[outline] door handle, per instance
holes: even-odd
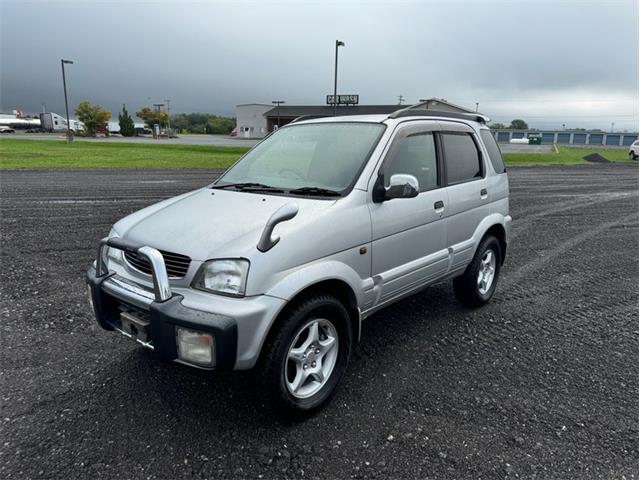
[[[488,193],[488,192],[486,188],[482,188],[484,189],[481,189],[480,193],[481,197],[486,197]]]
[[[440,200],[441,201],[436,201],[434,204],[434,208],[436,211],[439,210],[444,209],[444,202]]]

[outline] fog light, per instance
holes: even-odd
[[[213,336],[205,333],[189,330],[182,328],[176,328],[177,347],[179,359],[184,361],[202,366],[215,366],[215,345]]]

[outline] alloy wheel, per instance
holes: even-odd
[[[336,364],[338,356],[338,332],[332,323],[325,319],[313,319],[306,323],[299,329],[289,347],[284,367],[285,382],[288,390],[294,397],[302,399],[311,397],[319,391],[327,382]]]

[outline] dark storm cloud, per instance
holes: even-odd
[[[333,87],[333,42],[337,37],[347,44],[340,51],[340,92],[360,94],[362,103],[395,103],[400,93],[410,102],[434,96],[469,106],[480,101],[481,110],[502,121],[517,116],[531,119],[531,124],[552,125],[567,122],[575,126],[607,126],[611,120],[621,127],[633,129],[637,123],[638,93],[638,7],[635,1],[589,1],[383,2],[334,3],[284,2],[65,2],[51,1],[33,2],[4,0],[1,6],[1,111],[17,108],[33,112],[39,111],[43,102],[53,111],[63,111],[59,59],[72,58],[76,63],[69,67],[69,87],[73,106],[85,99],[117,111],[124,102],[133,110],[170,97],[173,111],[233,114],[235,104],[285,99],[290,104],[320,104]]]

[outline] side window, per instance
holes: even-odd
[[[409,174],[415,176],[419,183],[420,191],[427,191],[438,187],[438,172],[435,142],[433,133],[429,132],[420,132],[397,139],[394,143],[384,164],[382,172],[384,176],[385,186],[389,185],[390,177],[395,174]]]
[[[459,183],[482,177],[482,173],[481,157],[477,147],[471,135],[467,133],[442,133],[442,140],[446,165],[447,179],[449,184]]]
[[[499,174],[506,172],[506,170],[501,154],[499,147],[495,139],[490,131],[484,129],[479,131],[481,136],[489,155],[490,159],[495,171]]]

